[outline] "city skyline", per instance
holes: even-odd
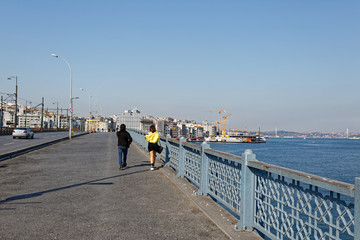
[[[286,138],[300,137],[301,138],[348,138],[359,139],[360,132],[350,132],[348,128],[344,131],[337,132],[297,131],[289,131],[277,128],[272,130],[262,131],[259,129],[250,129],[246,128],[244,129],[232,128],[226,127],[223,122],[221,125],[222,132],[226,130],[226,134],[231,135],[235,132],[236,133],[242,132],[245,133],[257,134],[260,130],[261,134],[267,137],[275,136],[278,134]],[[211,125],[216,128],[221,127],[215,122],[210,122],[206,120],[201,122],[197,122],[193,120],[185,119],[178,119],[171,117],[162,117],[147,115],[148,116],[141,115],[141,112],[136,108],[130,109],[124,111],[118,115],[106,116],[93,115],[92,119],[104,119],[103,124],[107,124],[109,119],[117,122],[123,114],[136,113],[143,120],[151,120],[156,123],[159,121],[165,123],[172,124],[176,123],[178,126],[185,123],[195,127],[203,127],[207,128]],[[26,126],[26,121],[31,128],[40,128],[41,122],[41,107],[38,109],[20,104],[18,104],[18,127],[22,127]],[[61,108],[53,109],[44,108],[44,128],[54,128],[60,123],[61,128],[66,127],[68,115],[67,111]],[[8,128],[14,118],[8,110],[12,107],[14,108],[14,102],[9,102],[3,101],[3,109],[5,115],[3,121],[4,128]],[[74,123],[78,124],[78,121],[86,121],[89,117],[79,116],[74,116]],[[132,128],[131,123],[129,126],[127,127]]]
[[[229,127],[241,129],[247,128],[253,130],[259,127],[266,132],[276,129],[300,131],[344,132],[348,127],[350,132],[360,132],[360,98],[357,92],[360,87],[358,67],[360,60],[360,50],[358,43],[360,35],[358,10],[360,5],[357,1],[340,2],[336,1],[301,2],[225,1],[171,1],[107,1],[103,2],[71,1],[52,2],[35,0],[29,1],[4,1],[0,10],[0,29],[4,37],[0,39],[0,92],[5,94],[15,92],[15,80],[7,81],[8,76],[18,76],[19,100],[22,105],[27,100],[39,104],[43,96],[47,107],[57,107],[53,103],[58,102],[60,107],[69,108],[69,70],[65,64],[50,55],[56,54],[66,59],[73,69],[73,97],[80,97],[74,101],[74,115],[87,117],[89,113],[89,95],[79,88],[86,89],[91,96],[93,110],[104,116],[117,115],[126,109],[137,107],[145,115],[212,122],[218,120],[218,113],[205,111],[223,109],[227,110]]]

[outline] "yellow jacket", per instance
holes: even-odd
[[[156,143],[160,141],[160,137],[158,132],[156,130],[156,132],[146,135],[145,136],[146,141],[150,142],[151,143]]]

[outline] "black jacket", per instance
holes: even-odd
[[[128,148],[129,148],[129,147],[132,142],[132,138],[130,134],[125,130],[126,131],[119,131],[116,133],[118,138],[118,146],[124,146]]]

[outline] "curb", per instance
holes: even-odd
[[[65,137],[61,138],[37,145],[25,148],[15,151],[7,153],[0,155],[0,162],[16,157],[27,153],[29,152],[43,148],[69,139],[69,137]],[[82,136],[88,134],[87,132],[85,133],[77,134],[72,136],[72,138],[74,138]]]

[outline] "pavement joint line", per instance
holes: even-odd
[[[53,140],[49,142],[41,143],[40,144],[28,147],[14,151],[10,152],[0,155],[0,162],[16,157],[33,151],[38,150],[42,148],[61,142],[69,139],[68,135],[67,137],[64,137]],[[80,133],[82,134],[77,134],[72,136],[72,138],[74,138],[86,135],[87,133]]]
[[[186,178],[182,178],[176,177],[174,171],[168,167],[164,166],[161,168],[159,168],[160,172],[184,195],[188,198],[191,203],[195,206],[209,219],[227,236],[231,239],[252,240],[263,240],[255,231],[236,231],[231,227],[239,221],[225,209],[220,206],[209,197],[205,195],[195,195],[195,193],[198,189],[189,182]],[[149,157],[146,153],[146,150],[137,143],[135,143],[136,148],[146,156]],[[157,160],[162,161],[157,158]]]

